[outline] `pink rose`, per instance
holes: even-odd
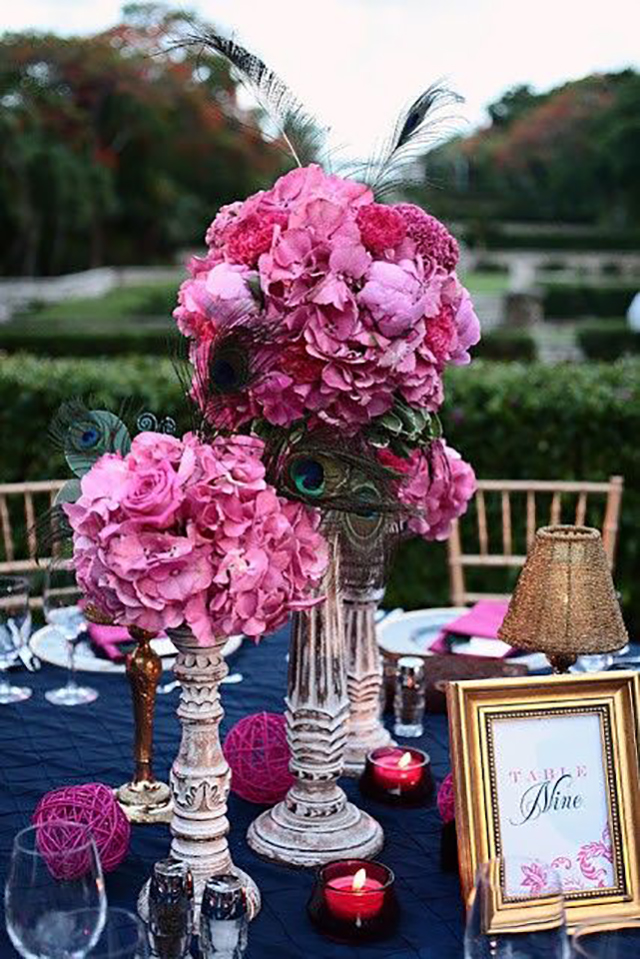
[[[138,466],[131,471],[129,481],[121,502],[122,508],[131,520],[153,527],[166,528],[170,526],[184,498],[176,471],[168,460]]]

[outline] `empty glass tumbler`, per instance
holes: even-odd
[[[404,737],[420,737],[424,731],[425,689],[425,675],[423,659],[416,657],[406,656],[399,659],[397,663],[396,682],[394,700],[394,714],[395,718],[394,735]]]

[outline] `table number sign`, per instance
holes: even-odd
[[[640,821],[640,795],[638,753],[638,717],[640,685],[636,674],[619,672],[589,676],[536,677],[529,679],[470,681],[449,684],[448,698],[461,880],[465,902],[472,888],[477,865],[500,856],[519,865],[500,878],[500,900],[494,904],[497,924],[515,926],[535,920],[529,907],[526,913],[522,898],[538,894],[543,902],[551,869],[557,872],[563,884],[569,926],[604,913],[640,916],[640,874],[638,840]]]

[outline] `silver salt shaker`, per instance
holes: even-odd
[[[397,662],[396,684],[394,699],[394,713],[395,719],[394,734],[403,737],[420,737],[424,731],[425,689],[425,673],[423,660],[418,657],[405,656],[400,658]]]
[[[248,922],[246,894],[237,876],[230,874],[223,874],[212,877],[206,882],[202,898],[200,918],[200,948],[202,959],[243,959],[247,947],[248,937]]]
[[[148,939],[153,959],[185,959],[189,956],[193,929],[193,877],[187,864],[170,859],[164,859],[155,863],[150,884],[149,897]]]

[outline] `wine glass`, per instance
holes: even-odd
[[[13,665],[19,656],[19,649],[27,642],[30,626],[29,599],[29,582],[27,578],[16,576],[0,576],[0,704],[5,704],[22,701],[30,697],[32,693],[31,688],[12,685],[4,675],[4,671]]]
[[[98,696],[98,692],[91,687],[78,685],[75,676],[75,650],[78,639],[86,628],[86,621],[81,606],[82,593],[77,582],[72,560],[68,559],[61,559],[53,562],[47,570],[43,600],[45,616],[48,623],[60,632],[67,643],[69,654],[69,671],[66,685],[46,692],[45,696],[48,701],[56,705],[73,706],[93,702]]]
[[[5,910],[7,930],[14,946],[24,959],[84,959],[97,942],[105,922],[106,900],[104,881],[99,856],[91,834],[87,827],[77,823],[53,821],[22,830],[14,838],[9,875],[5,889]]]
[[[478,867],[475,886],[468,909],[464,945],[464,959],[563,959],[567,959],[569,951],[565,922],[562,886],[558,872],[536,860],[508,857],[493,860]],[[496,904],[506,899],[518,900],[518,908],[529,928],[523,928],[523,922],[514,918],[511,923],[506,922],[507,913],[504,909],[496,910]]]
[[[574,933],[572,945],[572,955],[577,959],[629,959],[640,954],[640,919],[619,918],[612,917],[598,922],[588,922],[578,927]]]
[[[118,908],[108,908],[106,914],[106,920],[103,930],[97,943],[89,954],[89,959],[148,959],[150,954],[145,927],[134,913]]]

